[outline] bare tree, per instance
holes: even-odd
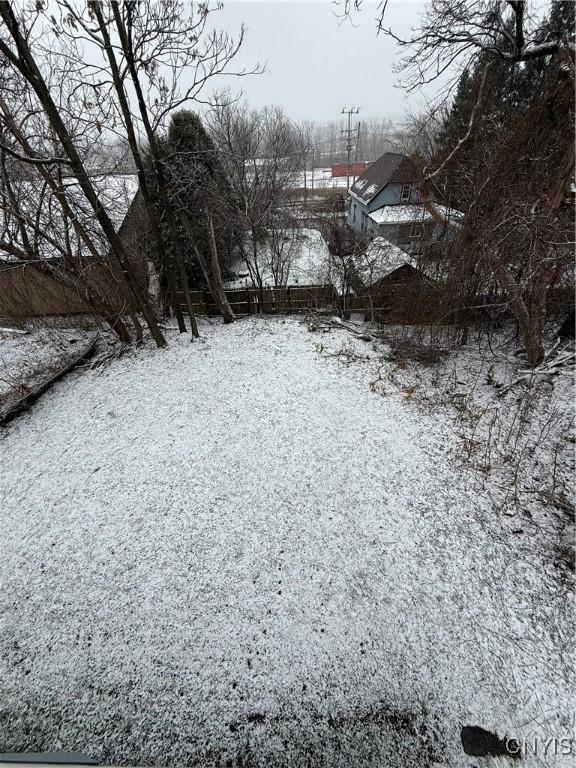
[[[430,109],[419,112],[414,112],[407,114],[404,120],[392,131],[392,138],[395,148],[399,149],[408,156],[419,156],[425,160],[426,165],[429,165],[432,159],[438,155],[438,137],[445,111],[441,109]]]
[[[121,239],[90,177],[72,134],[66,123],[66,113],[60,110],[47,81],[40,69],[34,51],[38,37],[37,24],[41,7],[29,11],[25,10],[17,17],[10,4],[6,2],[0,5],[0,17],[3,23],[0,40],[0,52],[9,66],[27,83],[37,99],[36,109],[40,108],[50,128],[60,145],[70,171],[75,177],[98,222],[103,234],[110,246],[110,257],[118,266],[128,291],[138,310],[142,312],[151,333],[158,346],[162,346],[166,343],[147,298],[139,286]],[[43,157],[27,158],[35,163]]]
[[[179,225],[168,199],[166,173],[159,159],[158,135],[172,112],[187,101],[203,101],[202,91],[212,76],[227,74],[242,76],[260,71],[260,67],[231,70],[230,66],[242,43],[244,31],[240,30],[237,39],[213,29],[211,18],[218,6],[198,5],[187,16],[182,3],[144,4],[130,0],[124,3],[113,2],[109,5],[93,2],[82,3],[71,0],[58,0],[49,6],[41,2],[23,14],[31,31],[43,21],[44,39],[38,34],[34,41],[37,50],[66,64],[68,88],[90,93],[84,120],[97,122],[100,131],[112,132],[128,145],[138,176],[141,194],[155,245],[168,285],[168,293],[181,331],[185,326],[176,296],[178,280],[184,293],[194,336],[198,333],[190,296],[184,254],[177,234]],[[162,198],[170,235],[167,241],[161,234],[144,169],[141,140],[146,140],[154,168],[156,193]],[[98,55],[84,56],[80,46],[102,52],[105,64]],[[61,100],[57,103],[58,110],[69,113],[69,106]],[[183,71],[186,71],[186,87],[181,87]]]
[[[5,151],[0,149],[0,250],[26,267],[55,281],[74,295],[78,295],[93,311],[107,323],[122,342],[130,343],[131,335],[123,320],[124,316],[133,312],[127,304],[121,280],[98,254],[98,248],[82,219],[81,209],[72,210],[69,201],[53,183],[54,179],[48,178],[40,185],[26,178],[17,178],[13,168],[8,168],[9,160]],[[82,252],[88,247],[93,258],[86,262]],[[141,326],[136,322],[137,335],[141,337]],[[57,236],[64,231],[63,239]]]
[[[300,229],[293,215],[288,212],[281,212],[270,218],[268,225],[268,261],[267,270],[271,274],[274,286],[287,286],[294,269],[295,263],[300,251],[301,245]]]
[[[419,27],[409,37],[401,38],[384,25],[387,1],[380,4],[379,30],[395,39],[405,53],[398,68],[404,75],[408,90],[434,80],[456,62],[477,75],[477,93],[460,136],[442,156],[426,160],[418,151],[413,154],[419,173],[419,188],[423,202],[435,220],[459,233],[451,253],[455,256],[452,285],[459,297],[455,312],[470,306],[489,285],[497,285],[517,322],[529,365],[536,366],[544,357],[543,336],[547,300],[551,289],[568,264],[573,236],[572,211],[562,204],[574,169],[573,94],[575,29],[572,3],[556,3],[548,17],[530,15],[527,2],[430,0]],[[472,180],[475,192],[463,223],[445,218],[432,200],[432,190],[463,151],[481,120],[483,99],[490,67],[522,64],[523,68],[535,61],[554,62],[545,79],[534,80],[528,110],[500,135]],[[361,0],[343,4],[345,12],[361,6]]]
[[[217,145],[221,150],[233,193],[234,206],[239,224],[237,245],[241,258],[245,261],[253,285],[259,289],[262,305],[267,260],[267,245],[269,228],[282,205],[286,203],[285,194],[292,184],[300,168],[302,149],[299,132],[279,108],[267,107],[260,111],[252,111],[244,104],[231,103],[227,101],[213,110],[209,117],[209,123]]]
[[[3,232],[0,249],[26,264],[26,268],[46,275],[81,297],[101,317],[109,324],[122,341],[128,342],[132,339],[123,319],[123,315],[130,314],[135,327],[137,340],[142,338],[142,331],[122,273],[108,258],[109,245],[95,219],[94,214],[69,169],[69,164],[54,133],[46,122],[42,111],[37,109],[30,86],[12,71],[5,67],[3,84],[5,97],[0,96],[0,151],[2,155],[2,194]],[[96,127],[89,131],[80,122],[69,119],[68,125],[83,156],[98,143]],[[48,81],[61,82],[61,70],[55,72],[54,62],[50,59],[45,62]],[[123,197],[116,186],[113,197]],[[11,99],[12,107],[7,104],[6,97]]]
[[[348,225],[344,216],[339,211],[335,210],[323,219],[323,235],[327,243],[329,255],[325,269],[325,277],[326,281],[334,284],[343,298],[343,308],[346,309],[347,296],[351,292],[358,294],[364,290],[364,284],[360,275],[359,261],[367,245],[367,237],[354,232]]]
[[[464,68],[471,68],[482,53],[513,63],[523,62],[556,54],[565,46],[574,52],[574,29],[543,30],[541,17],[531,13],[529,3],[521,0],[430,0],[422,15],[420,24],[415,26],[410,36],[402,37],[396,34],[388,23],[388,0],[380,0],[377,24],[379,32],[394,39],[403,53],[398,69],[404,76],[404,86],[411,91],[438,78],[457,63]],[[363,0],[342,0],[343,13],[348,14],[363,7]]]
[[[109,30],[110,20],[105,20],[101,3],[88,3],[89,15],[97,20],[97,30],[91,23],[90,18],[87,22],[70,3],[61,3],[90,36],[91,40],[100,45],[106,54],[115,91],[117,95],[128,143],[136,168],[141,192],[148,216],[149,223],[161,263],[164,267],[169,285],[171,302],[180,332],[185,332],[186,328],[177,296],[176,281],[171,261],[166,252],[145,172],[144,163],[137,136],[135,123],[130,107],[125,81],[118,61]]]

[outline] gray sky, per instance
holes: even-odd
[[[423,101],[422,95],[411,95],[408,102],[403,91],[396,86],[399,77],[392,69],[397,56],[396,44],[391,39],[376,33],[377,3],[364,2],[362,11],[354,15],[354,25],[348,20],[343,21],[335,16],[340,7],[329,0],[249,0],[224,0],[224,9],[214,15],[214,26],[234,34],[243,22],[247,29],[244,45],[238,60],[249,69],[258,61],[266,63],[267,71],[262,75],[225,81],[234,90],[242,89],[251,106],[258,107],[268,104],[281,105],[292,119],[308,119],[322,122],[339,118],[343,106],[360,106],[362,117],[385,117],[397,119]],[[396,32],[401,35],[418,22],[425,3],[421,0],[390,0],[385,17]],[[434,84],[427,95],[432,96],[439,86]]]

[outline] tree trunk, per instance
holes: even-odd
[[[109,315],[102,313],[102,317],[122,343],[128,344],[132,344],[132,339],[128,330],[120,317],[113,315]]]
[[[513,281],[506,268],[502,266],[495,273],[505,290],[513,313],[518,323],[519,329],[526,352],[528,365],[534,367],[540,364],[544,358],[544,350],[543,339],[546,311],[546,305],[547,285],[542,281],[534,277],[532,289],[534,292],[527,304],[521,293],[518,285]]]
[[[192,331],[192,337],[199,338],[199,333],[188,284],[188,280],[183,259],[180,253],[177,256],[177,262],[181,283],[183,290],[187,309],[190,319]]]
[[[259,314],[263,314],[264,304],[264,292],[262,276],[261,276],[257,261],[258,257],[257,252],[257,247],[254,230],[252,232],[252,242],[253,258],[254,268],[258,290]]]
[[[541,334],[537,328],[530,328],[526,334],[527,340],[526,345],[526,349],[528,365],[533,368],[540,364],[543,361],[545,352]]]
[[[176,292],[174,292],[172,296],[172,303],[173,311],[178,325],[179,333],[186,333],[187,330],[183,315],[178,301]]]
[[[193,337],[199,337],[198,328],[191,300],[185,266],[184,256],[182,252],[171,204],[167,190],[157,141],[149,119],[145,101],[134,60],[132,48],[121,15],[117,0],[112,0],[111,5],[122,48],[136,94],[137,102],[152,156],[154,169],[157,179],[159,196],[166,214],[167,222],[173,249],[190,319]]]
[[[157,249],[160,262],[168,273],[169,284],[174,288],[175,284],[171,261],[168,259],[159,225],[147,181],[142,157],[135,132],[131,113],[124,86],[106,24],[99,6],[96,2],[93,7],[102,35],[106,53],[110,66],[115,90],[118,96],[126,130],[129,145],[136,167],[141,192],[145,204]],[[175,296],[173,306],[180,333],[186,332],[186,327],[183,316]]]
[[[218,258],[217,249],[212,216],[208,215],[209,238],[211,257],[211,262],[210,279],[209,283],[212,294],[222,316],[225,324],[233,322],[235,317],[223,287],[220,266]]]

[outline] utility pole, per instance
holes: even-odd
[[[315,156],[316,146],[314,145],[313,144],[311,148],[312,152],[312,178],[311,182],[312,190],[312,194],[314,193],[315,175]]]
[[[307,178],[307,168],[308,156],[311,152],[312,156],[311,188],[313,194],[314,190],[315,156],[315,145],[310,144],[305,147],[303,151],[304,157],[304,204],[306,207],[307,201],[308,193]]]
[[[308,147],[304,149],[304,208],[307,204],[307,157]]]
[[[357,122],[357,130],[355,146],[354,163],[353,185],[356,180],[356,168],[358,160],[358,151],[360,139],[361,121]]]
[[[350,155],[353,147],[352,138],[352,133],[351,118],[353,114],[358,114],[361,107],[342,107],[342,114],[346,114],[348,117],[348,126],[346,130],[342,130],[341,132],[345,138],[347,155],[347,191],[349,191],[350,185]]]

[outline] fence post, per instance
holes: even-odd
[[[247,312],[248,316],[251,312],[250,295],[250,290],[247,285],[246,289],[247,303]]]
[[[291,308],[290,291],[290,286],[287,286],[286,292],[287,298],[287,305],[289,312]]]

